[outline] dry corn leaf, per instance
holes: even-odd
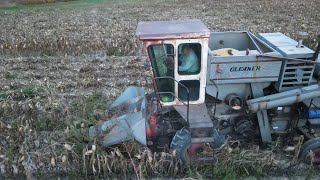
[[[117,148],[115,151],[116,155],[120,157],[124,157],[123,156],[119,149]]]
[[[56,158],[52,157],[50,162],[51,164],[51,166],[55,167],[56,165],[55,159]]]
[[[62,162],[65,163],[67,162],[67,157],[68,156],[64,155],[61,157]]]
[[[64,144],[64,148],[68,150],[69,151],[73,150],[72,149],[72,146],[66,143]]]
[[[288,146],[283,149],[285,152],[291,152],[295,150],[295,147],[293,146]]]
[[[12,170],[13,174],[17,175],[19,171],[18,167],[16,165],[12,164],[11,167],[12,165]]]
[[[40,144],[41,143],[37,140],[35,140],[34,143],[37,148],[39,148]]]

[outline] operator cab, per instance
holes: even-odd
[[[203,22],[199,20],[179,20],[175,21],[157,21],[139,22],[137,29],[136,34],[139,39],[143,41],[148,56],[148,60],[151,66],[153,80],[155,91],[158,95],[161,104],[165,106],[181,105],[185,104],[189,101],[190,104],[200,104],[204,103],[205,97],[205,93],[207,69],[208,43],[210,32]]]

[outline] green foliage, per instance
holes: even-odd
[[[18,3],[24,5],[39,4],[54,3],[61,2],[72,1],[74,0],[23,0],[20,2]]]
[[[9,80],[10,79],[15,79],[16,75],[8,71],[6,71],[4,75],[5,78]]]
[[[82,118],[89,123],[93,123],[94,122],[96,118],[97,112],[102,112],[102,113],[106,110],[107,106],[107,103],[104,97],[101,96],[103,95],[98,94],[95,94],[79,99],[74,100],[71,105],[72,107],[72,111],[76,113]]]
[[[27,86],[29,87],[17,88],[12,90],[6,91],[4,91],[0,92],[0,102],[1,100],[10,99],[8,98],[15,100],[22,100],[35,97],[41,95],[42,91],[43,92],[45,91],[41,88],[39,87]]]
[[[66,2],[59,2],[56,0],[26,0],[28,5],[24,5],[20,4],[12,6],[4,7],[0,7],[0,12],[3,11],[18,11],[25,10],[30,11],[28,10],[37,11],[41,11],[51,9],[58,9],[75,8],[88,7],[86,6],[91,5],[103,3],[115,2],[115,0],[66,0]],[[130,0],[133,1],[138,1],[136,0]],[[120,0],[123,1],[125,0]]]
[[[230,180],[234,180],[249,176],[258,177],[262,177],[266,175],[264,172],[268,172],[270,165],[272,164],[269,158],[264,158],[271,156],[272,152],[245,150],[240,148],[236,148],[229,152],[228,152],[227,148],[220,151],[216,154],[216,158],[215,162],[208,164],[204,164],[192,165],[191,168],[186,171],[187,177],[198,178],[194,175],[196,175],[207,178],[213,179]]]
[[[234,180],[238,178],[236,177],[240,176],[236,173],[238,173],[234,168],[233,166],[215,166],[213,169],[213,175],[216,179],[227,180]]]
[[[303,41],[303,44],[308,47],[314,50],[318,47],[317,46],[319,40],[318,39],[311,36],[309,37]]]
[[[189,178],[196,178],[196,171],[193,169],[189,167],[187,171],[186,172],[186,176]]]

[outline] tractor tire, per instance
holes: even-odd
[[[180,160],[181,160],[184,165],[189,165],[190,162],[192,157],[196,155],[197,150],[198,150],[204,147],[205,143],[193,144],[191,144],[191,134],[187,129],[183,128],[181,130],[177,131],[171,142],[171,146],[170,144],[171,149],[176,151],[176,157]],[[225,136],[220,133],[219,131],[215,130],[213,132],[213,136],[215,140],[215,142],[214,143],[210,143],[214,149],[221,147],[224,144]]]
[[[314,138],[310,140],[309,140],[302,145],[300,153],[300,157],[303,161],[304,162],[308,164],[311,164],[311,160],[308,156],[311,150],[315,155],[313,159],[313,163],[318,164],[320,164],[320,137],[316,137],[318,138]]]
[[[177,131],[174,137],[173,138],[170,146],[171,148],[172,149],[176,151],[176,157],[180,160],[181,160],[183,164],[187,164],[190,160],[190,159],[187,154],[188,148],[190,147],[191,143],[191,134],[187,129],[183,128],[181,130]]]

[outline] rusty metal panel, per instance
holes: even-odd
[[[209,30],[204,23],[200,20],[194,19],[196,20],[186,20],[164,21],[151,21],[139,22],[136,32],[136,36],[141,40],[162,39],[175,39],[188,38],[186,39],[195,38],[202,38],[206,37],[207,39],[210,35],[210,31]]]

